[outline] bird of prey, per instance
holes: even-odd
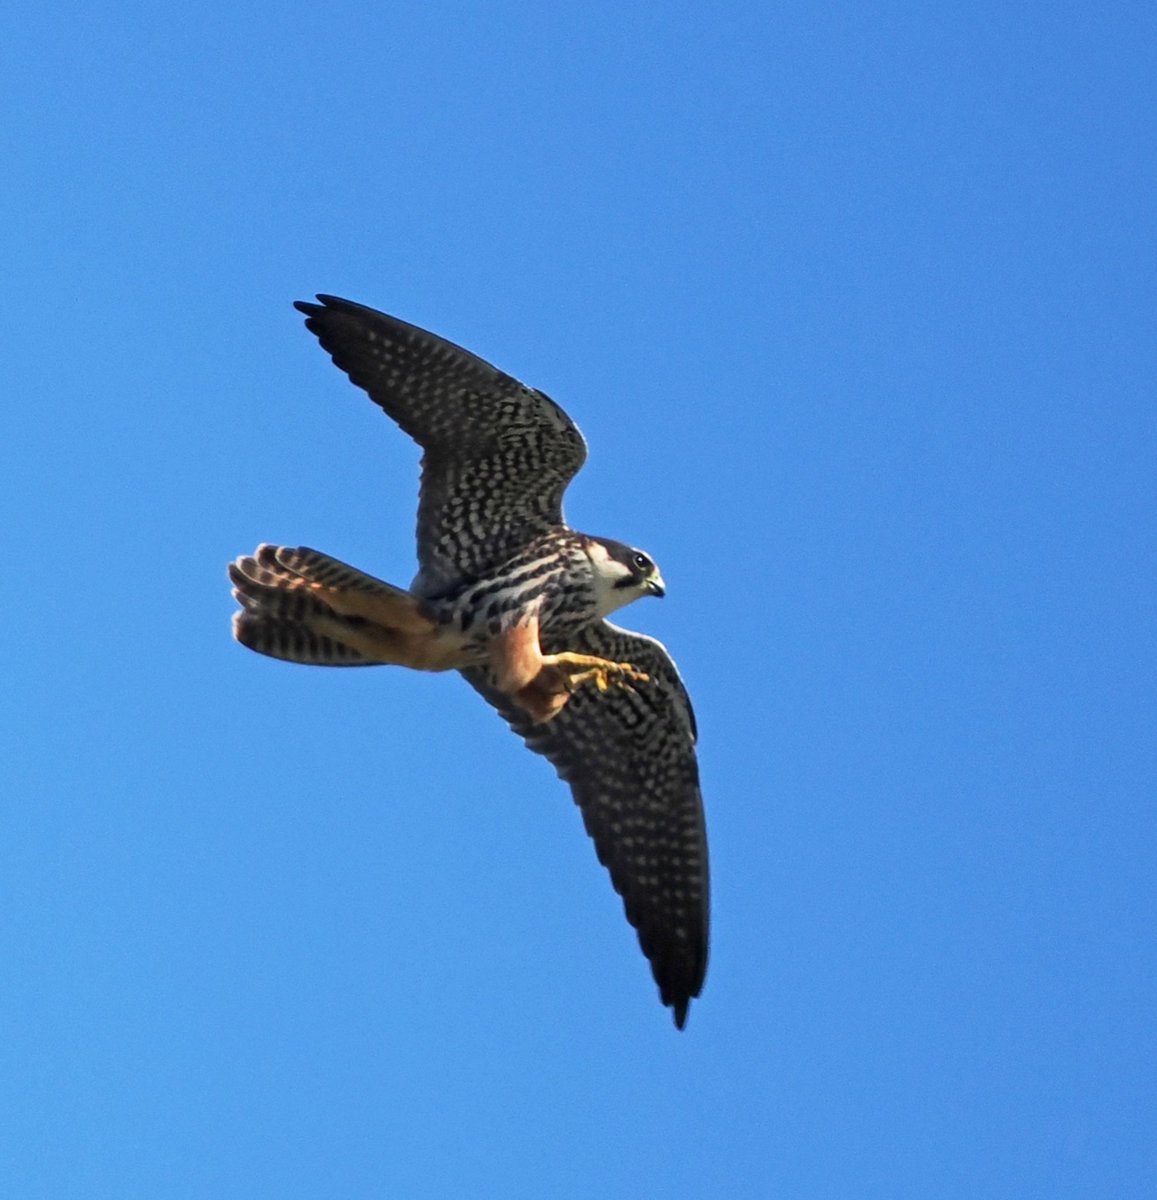
[[[571,530],[562,516],[562,494],[587,457],[586,442],[574,423],[557,404],[471,353],[429,332],[351,301],[324,295],[295,305],[336,365],[415,441],[423,451],[417,531],[418,573],[409,590],[402,590],[313,549],[265,545],[229,565],[239,610],[234,617],[235,639],[256,652],[292,662],[332,666],[392,664],[428,671],[457,670],[570,785],[584,822],[650,963],[661,996],[680,1030],[704,980],[708,942],[708,865],[692,706],[673,661],[659,641],[612,625],[606,616],[641,596],[664,596],[665,585],[655,562],[638,548]]]

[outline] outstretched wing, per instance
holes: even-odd
[[[691,704],[671,657],[658,641],[601,621],[564,645],[543,644],[544,652],[573,650],[618,662],[629,662],[650,676],[650,680],[601,692],[592,684],[582,685],[555,719],[538,725],[497,690],[488,669],[472,668],[462,673],[536,753],[546,756],[570,786],[599,858],[608,869],[654,974],[663,1003],[673,1008],[676,1025],[682,1029],[689,1001],[701,992],[708,955],[709,909],[707,844],[695,749],[696,731]]]
[[[306,324],[340,368],[424,449],[417,532],[420,571],[414,590],[432,596],[497,566],[539,534],[562,522],[562,495],[586,458],[586,442],[564,410],[542,393],[529,388],[469,352],[433,334],[362,305],[322,294],[318,304],[297,301],[295,307],[307,316]]]

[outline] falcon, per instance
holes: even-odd
[[[245,647],[273,658],[323,666],[399,665],[422,671],[458,671],[500,714],[531,750],[546,757],[567,783],[652,969],[662,1000],[682,1030],[690,1001],[702,991],[708,951],[708,862],[692,706],[673,661],[659,641],[609,623],[607,616],[642,596],[663,597],[666,585],[652,557],[621,542],[576,532],[563,519],[562,494],[587,457],[586,440],[555,401],[432,333],[351,301],[324,295],[295,305],[334,363],[418,444],[423,452],[417,531],[418,575],[405,591],[313,549],[265,545],[228,566],[235,596],[234,635]]]

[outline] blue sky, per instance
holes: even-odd
[[[7,572],[0,706],[0,1174],[18,1197],[608,1197],[1126,1197],[1148,1195],[1157,1166],[1154,675],[1156,19],[1143,5],[699,5],[15,5],[2,40],[4,353],[0,480]],[[670,646],[696,700],[713,860],[715,937],[705,993],[676,1034],[564,788],[456,678],[294,669],[231,643],[225,562],[265,540],[314,545],[400,583],[412,575],[417,450],[329,365],[289,304],[318,290],[349,296],[445,334],[555,397],[584,428],[592,453],[567,502],[576,526],[646,547],[661,564],[670,594],[623,615]]]

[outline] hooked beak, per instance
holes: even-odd
[[[657,574],[647,581],[647,586],[651,595],[661,598],[665,595],[666,591],[665,585],[660,575]]]

